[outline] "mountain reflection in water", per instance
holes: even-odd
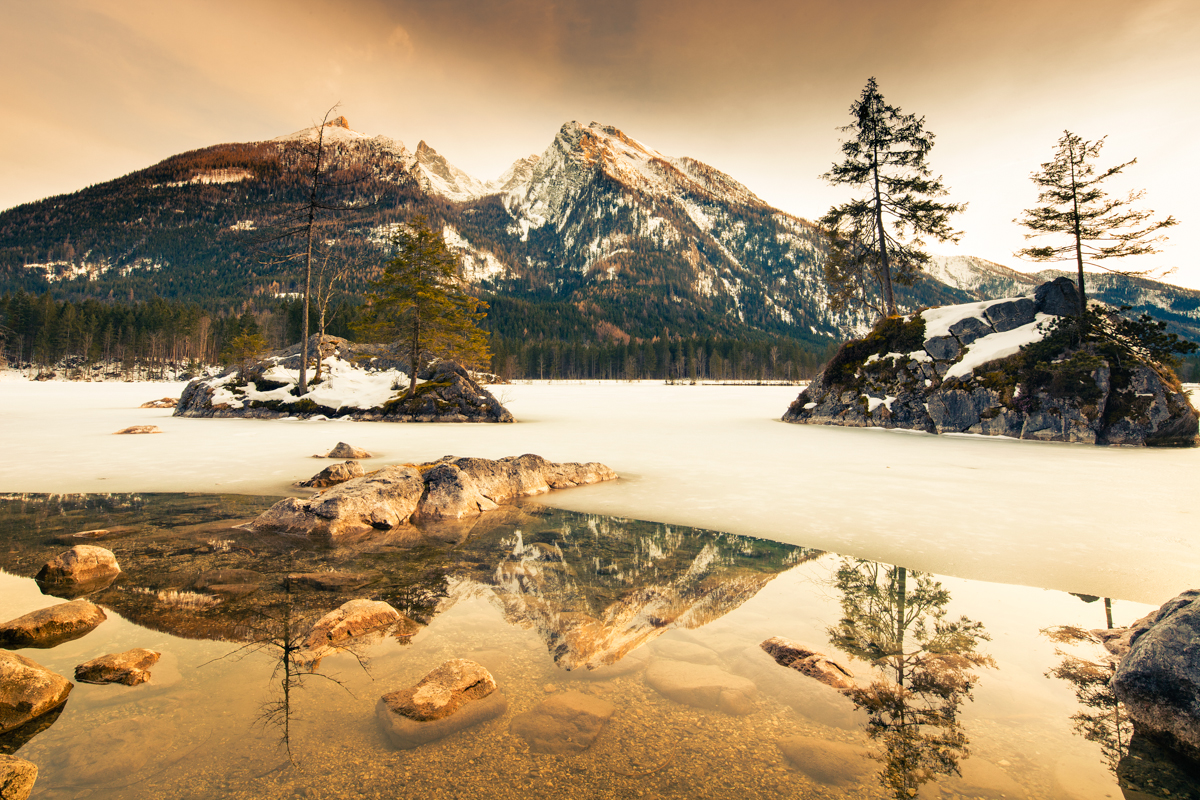
[[[948,579],[755,538],[522,504],[510,506],[429,538],[445,542],[412,547],[413,536],[382,532],[371,540],[333,549],[286,537],[259,535],[237,528],[278,499],[232,495],[10,495],[0,499],[0,569],[25,578],[75,542],[111,548],[125,572],[88,598],[119,616],[80,641],[33,657],[65,675],[83,655],[145,645],[184,655],[175,689],[156,680],[131,690],[78,686],[61,717],[10,747],[43,766],[38,791],[56,799],[90,786],[117,797],[170,796],[179,785],[195,786],[194,797],[385,797],[402,790],[413,796],[636,796],[645,792],[686,797],[829,796],[829,792],[865,797],[1085,797],[1098,786],[1117,798],[1116,765],[1142,789],[1154,783],[1121,727],[1115,751],[1106,735],[1071,736],[1091,704],[1102,703],[1099,727],[1113,717],[1104,701],[1042,676],[1064,662],[1038,630],[1067,618],[1080,603],[1066,594]],[[374,724],[373,701],[453,657],[474,658],[489,668],[510,698],[507,716],[405,754],[391,752]],[[509,721],[555,692],[569,687],[607,699],[619,709],[593,746],[576,756],[536,756],[508,729]],[[354,598],[384,600],[414,622],[400,635],[366,641],[351,657],[332,656],[315,667],[297,658],[298,643],[318,617]],[[684,675],[697,667],[757,686],[752,713],[740,717],[670,699],[638,673],[649,664]],[[832,659],[842,659],[858,680],[842,693],[778,664],[757,645],[776,634],[806,642]],[[80,756],[82,741],[116,742],[103,764]],[[283,766],[273,737],[254,725],[269,721],[289,752]],[[0,597],[5,619],[49,603],[29,600],[10,609]],[[785,746],[790,737],[806,748],[800,760]],[[230,714],[248,733],[229,738]],[[121,770],[121,742],[137,755]],[[235,754],[246,763],[216,769]],[[1053,673],[1079,687],[1061,667]]]

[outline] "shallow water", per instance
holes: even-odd
[[[457,546],[402,548],[387,537],[339,549],[306,548],[232,528],[275,500],[266,496],[142,495],[10,496],[0,503],[0,620],[55,603],[28,576],[65,546],[60,536],[99,527],[117,531],[101,543],[116,552],[125,574],[93,597],[109,616],[92,634],[51,649],[19,652],[69,678],[83,660],[140,646],[164,653],[149,683],[134,687],[77,684],[57,721],[20,748],[19,755],[40,766],[35,797],[329,798],[420,797],[996,797],[1071,798],[1196,796],[1187,779],[1135,739],[1131,755],[1127,722],[1117,709],[1081,706],[1067,654],[1095,662],[1103,655],[1095,644],[1057,644],[1040,631],[1056,626],[1106,627],[1106,600],[1035,588],[936,576],[761,539],[524,504],[487,517]],[[446,659],[473,658],[490,670],[509,701],[505,715],[413,750],[393,750],[374,717],[378,696],[412,684]],[[352,596],[385,599],[421,625],[411,638],[385,637],[323,660],[313,674],[289,672],[280,644]],[[574,691],[610,701],[615,711],[591,746],[577,754],[535,752],[510,724],[548,698]],[[758,646],[773,635],[805,642],[854,673],[857,688],[846,695],[776,662]],[[746,688],[741,715],[669,698],[661,682],[693,668],[698,664]],[[325,570],[358,573],[366,583],[354,591],[284,590],[284,575]],[[1114,626],[1126,625],[1151,607],[1117,598],[1109,602]],[[286,679],[292,678],[285,716],[276,713]],[[1082,737],[1080,725],[1091,721],[1097,742]],[[896,647],[901,597],[906,624]]]

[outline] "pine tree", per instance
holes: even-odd
[[[432,230],[423,216],[417,216],[399,232],[394,243],[397,255],[385,265],[383,273],[374,283],[368,297],[369,306],[359,326],[359,333],[376,341],[393,340],[397,350],[408,349],[410,364],[410,380],[407,397],[415,395],[416,377],[422,357],[451,358],[471,367],[485,367],[490,358],[487,334],[478,325],[485,315],[488,304],[463,292],[458,286],[457,259],[448,249],[441,235]]]
[[[827,232],[831,253],[826,272],[835,308],[858,302],[890,316],[896,313],[893,284],[912,285],[928,259],[921,236],[931,236],[940,241],[957,241],[960,234],[949,226],[950,215],[964,210],[965,204],[943,203],[935,199],[948,194],[940,177],[932,177],[926,159],[936,137],[924,129],[924,120],[886,103],[873,76],[849,110],[854,121],[841,129],[852,136],[840,145],[846,158],[821,177],[832,184],[867,188],[866,196],[831,208],[821,221]],[[876,290],[882,300],[882,309],[869,299]]]
[[[1085,264],[1109,269],[1095,262],[1108,259],[1157,253],[1156,245],[1167,237],[1155,233],[1178,223],[1171,215],[1164,220],[1152,221],[1153,211],[1133,210],[1133,205],[1145,192],[1132,192],[1124,199],[1110,198],[1100,184],[1137,162],[1133,159],[1098,173],[1094,164],[1107,138],[1089,142],[1069,131],[1064,131],[1058,142],[1053,161],[1042,163],[1040,171],[1030,174],[1039,189],[1038,202],[1044,205],[1024,211],[1024,216],[1014,221],[1029,229],[1027,239],[1049,234],[1064,234],[1068,240],[1062,245],[1023,248],[1015,255],[1039,262],[1076,260],[1081,320],[1087,307],[1083,268]],[[1126,270],[1127,274],[1144,274]]]

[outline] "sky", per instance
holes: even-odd
[[[497,177],[517,158],[544,151],[565,121],[605,122],[667,155],[694,157],[734,177],[773,206],[811,220],[853,195],[849,188],[829,186],[819,178],[837,160],[850,105],[873,75],[888,102],[921,117],[937,139],[928,161],[950,190],[947,200],[970,204],[953,224],[963,233],[958,245],[930,243],[934,253],[973,255],[1026,271],[1041,269],[1012,255],[1027,244],[1014,219],[1037,202],[1031,177],[1067,129],[1089,140],[1108,137],[1098,163],[1105,167],[1138,159],[1109,184],[1114,195],[1144,189],[1139,206],[1178,219],[1162,252],[1117,266],[1148,271],[1171,283],[1200,289],[1199,161],[1193,149],[1200,56],[1200,4],[1192,0],[1007,0],[655,0],[557,0],[38,0],[0,0],[0,93],[8,119],[0,128],[0,209],[101,183],[184,151],[219,143],[267,139],[307,127],[336,103],[355,130],[399,138],[412,148],[422,139],[459,167],[484,180]]]

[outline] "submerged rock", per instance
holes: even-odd
[[[1146,362],[1116,340],[1100,338],[1083,344],[1063,334],[1046,340],[1049,323],[1079,309],[1072,281],[1062,278],[1038,287],[1033,296],[971,303],[925,310],[909,317],[883,318],[866,337],[845,342],[816,379],[790,405],[782,419],[793,423],[910,429],[934,433],[966,433],[1048,441],[1147,446],[1191,446],[1196,444],[1200,416],[1167,371]]]
[[[73,686],[67,679],[18,654],[0,651],[0,733],[6,733],[18,728],[43,715],[56,709],[65,702]]]
[[[547,754],[573,754],[581,752],[590,747],[614,712],[613,704],[605,700],[576,691],[570,691],[548,698],[533,709],[515,717],[510,726],[511,733],[527,741],[531,752]]]
[[[455,659],[446,662],[425,676],[413,687],[383,695],[377,705],[377,717],[393,745],[399,749],[410,749],[496,717],[506,711],[507,703],[490,673],[478,663],[464,659]]]
[[[497,509],[499,503],[546,492],[553,488],[567,488],[617,478],[616,473],[601,463],[552,463],[539,456],[526,455],[496,460],[448,457],[419,467],[399,466],[387,467],[360,478],[352,479],[305,500],[291,497],[276,504],[254,520],[250,527],[257,531],[305,535],[335,542],[366,536],[375,531],[387,531],[412,521],[457,520]]]
[[[320,342],[315,334],[310,341],[310,352],[319,350],[326,365],[321,380],[310,383],[307,395],[296,397],[300,356],[300,345],[277,351],[245,369],[232,369],[218,377],[193,380],[184,390],[175,411],[175,416],[276,418],[321,416],[370,421],[415,422],[513,422],[512,414],[463,367],[453,361],[440,361],[421,368],[413,396],[408,396],[408,354],[396,353],[384,345],[358,344],[326,335]]]
[[[119,683],[128,686],[138,685],[151,679],[149,669],[157,663],[161,654],[155,651],[143,648],[136,648],[121,653],[104,655],[78,665],[75,669],[75,679],[81,683],[98,684]]]
[[[23,759],[10,755],[0,754],[0,799],[5,800],[27,800],[31,793],[38,775],[38,769],[36,765]]]
[[[850,744],[805,736],[791,736],[778,740],[777,745],[790,764],[814,781],[827,785],[842,786],[861,782],[871,770],[871,763],[863,750]]]
[[[116,431],[114,435],[124,435],[153,434],[162,433],[161,429],[153,425],[135,425]]]
[[[755,685],[747,679],[727,672],[715,666],[701,665],[684,662],[662,660],[652,663],[647,669],[645,675],[647,683],[656,691],[674,701],[703,708],[719,710],[732,715],[744,715],[752,713],[757,692]]]
[[[355,478],[366,476],[366,471],[357,460],[348,460],[343,463],[330,465],[306,481],[300,482],[296,485],[305,488],[323,489],[331,487]]]
[[[106,619],[103,609],[85,600],[75,600],[38,610],[9,621],[0,625],[0,647],[11,649],[26,648],[49,648],[84,636]]]
[[[288,588],[293,590],[303,588],[332,592],[343,591],[352,591],[363,587],[375,580],[377,575],[370,573],[365,573],[334,571],[327,572],[295,573],[287,575],[285,581]]]
[[[783,637],[775,636],[761,643],[760,647],[781,665],[795,670],[833,688],[841,690],[852,689],[855,685],[854,677],[845,667],[813,649]]]
[[[1158,611],[1137,623],[1129,636],[1130,648],[1121,660],[1111,683],[1115,695],[1124,705],[1138,732],[1159,740],[1194,759],[1200,760],[1200,646],[1200,591],[1192,590],[1183,593],[1162,606]]]

